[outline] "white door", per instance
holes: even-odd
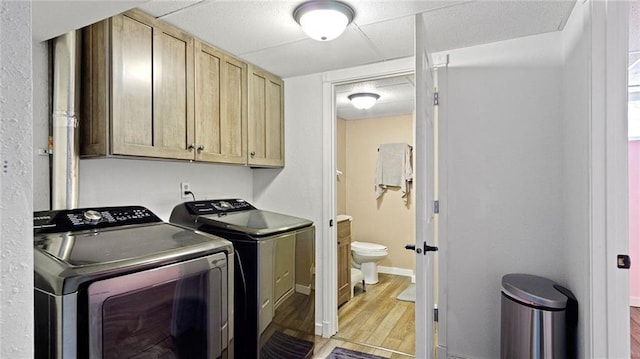
[[[433,95],[434,81],[431,73],[429,55],[427,47],[425,22],[419,13],[416,17],[416,50],[415,54],[416,62],[416,100],[415,131],[416,139],[414,152],[415,156],[415,178],[414,182],[416,210],[416,241],[415,245],[416,265],[416,358],[432,358],[434,338],[433,321],[434,296],[433,292],[434,284],[434,252],[425,250],[434,243],[434,127],[433,114],[434,116]]]

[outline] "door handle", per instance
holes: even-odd
[[[424,253],[438,251],[438,247],[434,246],[430,246],[425,243],[427,242],[423,242],[423,248],[416,248],[416,246],[412,244],[409,244],[405,245],[405,249],[409,250],[413,250],[417,253],[420,254],[424,252]]]
[[[424,244],[424,252],[437,251],[438,251],[438,247],[436,246],[430,246],[426,244],[426,241]]]

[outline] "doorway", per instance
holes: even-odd
[[[415,254],[404,249],[405,244],[415,244],[415,208],[411,188],[413,161],[412,151],[415,137],[414,113],[415,109],[415,77],[412,73],[338,84],[335,88],[336,120],[336,201],[335,206],[338,216],[338,276],[339,280],[338,297],[338,332],[333,338],[393,352],[398,355],[415,355],[415,286],[412,282],[415,269]],[[403,168],[399,162],[392,160],[391,166],[400,165],[392,169],[402,172],[404,187],[389,186],[384,192],[376,191],[374,184],[381,155],[390,149],[400,151],[400,157],[408,160],[408,168]],[[386,254],[375,262],[379,280],[374,285],[367,268],[356,255],[356,262],[351,255],[351,242],[357,251],[363,242],[384,248]],[[349,100],[349,96],[362,93],[379,95],[372,108],[364,109],[357,108]],[[344,270],[355,277],[346,280],[347,288],[339,288]],[[362,276],[368,283],[363,286],[360,279],[355,276]]]

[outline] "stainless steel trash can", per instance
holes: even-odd
[[[515,358],[519,359],[528,358],[542,359],[559,358],[576,358],[576,351],[575,330],[577,322],[577,301],[571,292],[567,289],[546,278],[527,274],[507,274],[502,277],[501,330],[501,358],[506,359]]]

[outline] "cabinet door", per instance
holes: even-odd
[[[253,66],[249,66],[248,92],[249,96],[248,105],[248,164],[255,166],[280,167],[284,166],[284,85],[282,80]]]
[[[193,38],[178,30],[137,11],[133,11],[122,15],[115,16],[112,20],[112,152],[116,154],[183,159],[191,159],[195,156],[187,147],[193,140]]]
[[[350,233],[350,221],[338,222],[338,256],[337,260],[338,264],[338,295],[337,302],[339,306],[345,303],[350,299],[351,291],[351,253],[350,244],[351,240]]]
[[[274,261],[274,290],[275,306],[277,307],[281,301],[287,298],[287,295],[292,293],[294,288],[295,252],[295,234],[290,234],[280,237],[275,240]]]
[[[195,49],[196,82],[195,113],[196,159],[202,161],[246,164],[246,122],[247,114],[246,107],[247,89],[246,85],[247,65],[239,60],[235,59],[204,43],[196,40]]]

